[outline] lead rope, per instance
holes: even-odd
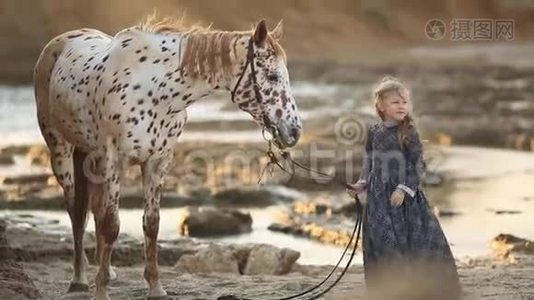
[[[304,296],[322,287],[332,276],[339,266],[346,254],[355,236],[356,236],[355,242],[349,259],[347,263],[342,270],[339,276],[335,280],[334,282],[318,293],[313,295],[309,298],[305,298],[308,300],[317,299],[331,290],[343,277],[350,266],[357,250],[358,244],[361,234],[363,215],[363,207],[359,204],[357,204],[356,215],[356,222],[351,237],[340,258],[337,263],[323,280],[314,286],[300,293],[282,298],[267,299],[270,300],[289,300]],[[252,298],[244,298],[233,295],[225,295],[217,298],[217,300],[252,300]],[[356,196],[355,200],[359,203],[358,197]]]
[[[357,195],[355,195],[356,215],[356,221],[350,238],[337,263],[322,281],[310,288],[297,294],[282,298],[269,299],[272,300],[288,300],[293,299],[310,294],[314,291],[320,288],[330,279],[341,263],[354,240],[354,245],[349,259],[339,275],[334,282],[318,293],[311,296],[308,300],[317,299],[328,292],[340,281],[347,271],[351,264],[357,250],[361,234],[363,218],[363,207]],[[311,169],[293,160],[289,152],[281,151],[281,156],[287,161],[291,162],[291,172],[281,165],[273,151],[271,141],[266,139],[269,146],[266,155],[270,159],[262,171],[258,182],[261,182],[262,179],[266,170],[269,169],[271,175],[275,165],[285,172],[289,174],[293,177],[295,175],[294,168],[295,165],[305,170],[324,176],[330,177],[329,175],[319,171]],[[225,296],[218,297],[217,300],[252,300],[249,298],[240,298],[234,295],[223,295]],[[347,183],[343,182],[345,187]]]
[[[360,236],[362,220],[363,210],[359,199],[356,194],[355,198],[356,204],[356,220],[354,228],[349,241],[337,263],[326,277],[321,282],[309,289],[298,294],[283,298],[275,299],[278,300],[290,300],[310,293],[324,285],[337,269],[344,258],[356,234],[356,238],[351,256],[347,264],[343,269],[339,277],[329,286],[324,290],[308,299],[316,299],[329,291],[339,282],[346,272],[350,265],[357,249]],[[293,160],[289,152],[281,151],[281,155],[285,161],[290,163],[291,171],[282,166],[272,149],[272,142],[263,136],[268,142],[269,147],[266,154],[269,159],[267,164],[262,171],[259,178],[258,183],[260,183],[267,169],[271,177],[275,165],[285,172],[291,175],[291,179],[295,174],[295,165],[300,168],[326,177],[331,177],[323,172],[311,169]],[[243,69],[234,87],[231,91],[232,102],[234,102],[238,87],[242,81],[248,66],[250,65],[251,71],[251,76],[255,97],[261,107],[263,103],[259,87],[257,83],[254,62],[253,40],[251,38],[249,42],[246,61]],[[266,110],[262,110],[263,129],[262,133],[265,134],[265,129],[272,126],[264,111]],[[246,298],[240,298],[233,295],[227,295],[216,298],[219,300],[251,300]],[[347,186],[347,182],[341,182],[343,186]],[[272,134],[275,134],[275,129]]]

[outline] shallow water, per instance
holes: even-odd
[[[453,185],[446,184],[439,188],[441,193],[436,193],[435,189],[428,195],[445,195],[429,199],[442,210],[448,210],[461,213],[452,217],[441,217],[440,221],[451,245],[454,255],[459,259],[490,254],[489,241],[500,233],[508,233],[533,240],[534,233],[532,229],[534,210],[534,155],[522,152],[464,147],[442,148],[447,158],[440,167],[444,171],[450,172],[448,176],[456,181]],[[281,247],[288,247],[301,252],[300,264],[334,264],[341,254],[342,248],[266,230],[268,226],[277,219],[277,213],[282,207],[274,206],[263,209],[247,209],[251,214],[254,221],[252,232],[247,234],[211,239],[221,241],[243,243],[251,242],[260,243],[268,243]],[[161,209],[160,239],[180,238],[177,227],[184,208]],[[121,223],[121,231],[142,238],[142,209],[125,209],[120,211]],[[23,213],[28,213],[60,220],[61,225],[70,226],[66,212],[36,211],[19,211]],[[496,214],[495,210],[510,210],[520,212],[516,214]],[[360,253],[354,261],[355,265],[362,262]],[[88,230],[93,231],[92,218],[88,225]]]
[[[534,240],[533,221],[534,209],[534,154],[522,152],[466,147],[450,147],[439,150],[446,159],[434,168],[440,171],[449,172],[449,178],[454,179],[454,184],[446,184],[429,192],[430,201],[441,210],[448,210],[461,213],[460,215],[441,218],[441,223],[457,258],[490,254],[489,241],[500,233],[509,233]],[[214,240],[234,242],[264,242],[301,251],[302,256],[298,262],[308,264],[332,264],[336,262],[343,248],[328,245],[267,230],[268,226],[275,221],[278,207],[271,207],[266,209],[249,209],[254,221],[253,232],[239,236],[220,238]],[[0,87],[0,146],[43,142],[36,123],[32,91],[29,87],[5,87]],[[306,83],[298,83],[293,85],[296,97],[324,97],[325,105],[312,110],[303,111],[304,118],[312,118],[319,113],[334,113],[345,109],[345,105],[352,100],[347,98],[347,87]],[[250,118],[247,114],[240,111],[230,111],[223,109],[226,100],[215,98],[195,103],[189,111],[189,118],[191,122],[207,120],[241,120]],[[261,139],[260,129],[250,128],[252,130],[216,132],[199,131],[186,133],[183,137],[184,141],[200,139],[218,141],[252,141]],[[177,227],[183,208],[161,210],[160,238],[167,239],[179,237]],[[122,231],[138,237],[142,236],[141,218],[142,210],[121,210]],[[0,167],[0,176],[17,173],[40,172],[40,168],[31,166],[21,159],[16,166]],[[61,223],[70,226],[66,212],[34,211],[23,212],[59,219]],[[517,214],[496,214],[494,210],[511,210],[521,212]],[[360,255],[354,263],[361,263]],[[92,221],[87,228],[92,231]]]
[[[30,86],[0,86],[0,146],[32,144],[40,144],[44,142],[38,127],[33,90]],[[302,103],[310,97],[322,97],[325,102],[326,106],[307,110],[299,110],[303,119],[311,118],[318,115],[323,115],[327,113],[334,114],[339,112],[344,107],[339,105],[333,106],[328,101],[334,101],[340,103],[348,101],[345,97],[353,92],[353,88],[338,85],[315,84],[304,82],[296,82],[291,85],[294,96]],[[188,122],[198,122],[218,120],[232,121],[251,120],[251,116],[235,107],[232,111],[224,107],[231,104],[229,97],[225,94],[218,93],[204,99],[200,100],[192,105],[187,109],[188,117]],[[257,127],[246,131],[234,131],[192,132],[186,130],[180,140],[202,140],[218,142],[243,141],[262,141],[261,130]]]
[[[457,256],[471,255],[480,255],[488,253],[490,239],[501,233],[508,233],[525,238],[534,239],[534,184],[534,154],[515,151],[491,149],[483,149],[472,147],[456,147],[443,150],[450,158],[441,166],[442,170],[450,172],[450,177],[458,181],[448,196],[444,199],[451,210],[463,213],[454,217],[442,218],[441,222],[449,237],[449,241],[455,245],[453,249]],[[495,214],[496,210],[517,211],[517,214]]]
[[[33,91],[30,87],[23,86],[19,87],[4,86],[0,86],[0,146],[21,144],[44,143],[38,126]]]
[[[319,265],[330,264],[335,264],[341,255],[343,248],[335,246],[323,244],[303,238],[298,238],[285,234],[269,231],[267,228],[276,218],[277,213],[281,207],[274,206],[262,209],[247,209],[246,211],[250,212],[253,220],[253,232],[234,236],[210,238],[204,240],[235,243],[266,243],[274,245],[278,247],[285,247],[299,251],[301,255],[298,262],[302,264],[315,264]],[[182,238],[178,230],[178,225],[182,215],[185,213],[186,208],[168,208],[160,210],[160,230],[159,239],[175,239]],[[142,219],[143,211],[140,209],[124,209],[120,211],[121,233],[126,233],[141,239],[143,238],[142,225]],[[27,214],[59,220],[60,225],[70,227],[70,221],[66,212],[56,211],[48,211],[27,210],[23,211],[0,212],[0,215],[7,214]],[[90,215],[87,230],[94,233],[94,223]],[[362,263],[361,252],[354,258],[354,263]]]

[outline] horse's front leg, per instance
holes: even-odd
[[[144,276],[149,286],[148,299],[165,299],[167,294],[161,285],[159,277],[158,262],[158,253],[157,240],[159,229],[160,214],[159,213],[161,192],[165,176],[169,165],[173,157],[169,155],[169,157],[150,159],[141,165],[143,178],[144,202],[143,228],[145,240],[145,256],[146,264],[144,272]]]
[[[101,201],[102,205],[96,217],[96,226],[100,227],[96,230],[97,234],[97,240],[101,243],[98,245],[99,255],[99,268],[95,279],[96,287],[96,300],[105,300],[109,299],[108,291],[108,287],[110,280],[110,265],[113,246],[118,236],[120,227],[119,214],[120,182],[120,170],[118,152],[115,145],[107,141],[105,154],[103,158],[104,162],[104,181]]]

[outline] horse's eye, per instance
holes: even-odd
[[[276,74],[271,74],[267,76],[267,79],[272,82],[277,82],[279,80],[279,76]]]

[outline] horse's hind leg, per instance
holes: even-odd
[[[88,291],[86,274],[87,258],[83,245],[83,241],[86,225],[88,205],[88,182],[83,167],[87,154],[76,148],[75,147],[73,155],[74,175],[75,186],[74,187],[74,201],[73,206],[69,205],[69,215],[71,219],[74,243],[74,279],[69,288],[69,291]]]
[[[74,258],[73,262],[74,272],[68,292],[88,291],[88,282],[86,273],[87,259],[83,245],[83,238],[85,230],[87,209],[88,205],[87,200],[87,183],[81,167],[85,158],[85,154],[77,150],[69,143],[61,139],[60,135],[56,134],[52,131],[46,131],[44,135],[50,150],[52,170],[64,192],[65,200],[68,213],[71,221],[74,247]]]
[[[159,277],[158,262],[158,256],[157,239],[159,228],[160,215],[159,214],[161,192],[165,175],[172,158],[170,154],[167,158],[151,159],[141,165],[142,169],[144,196],[144,205],[143,228],[145,239],[145,256],[146,264],[144,272],[144,276],[149,286],[148,299],[164,299],[167,294],[161,285]]]
[[[90,172],[88,183],[89,197],[89,201],[90,203],[95,225],[96,247],[94,255],[94,259],[97,265],[99,265],[101,260],[102,249],[104,245],[103,227],[101,215],[105,212],[104,199],[104,188],[105,188],[103,176],[104,176],[103,157],[99,156],[95,151],[88,161],[87,167],[87,171]],[[110,265],[110,272],[109,276],[110,280],[114,280],[117,276]]]

